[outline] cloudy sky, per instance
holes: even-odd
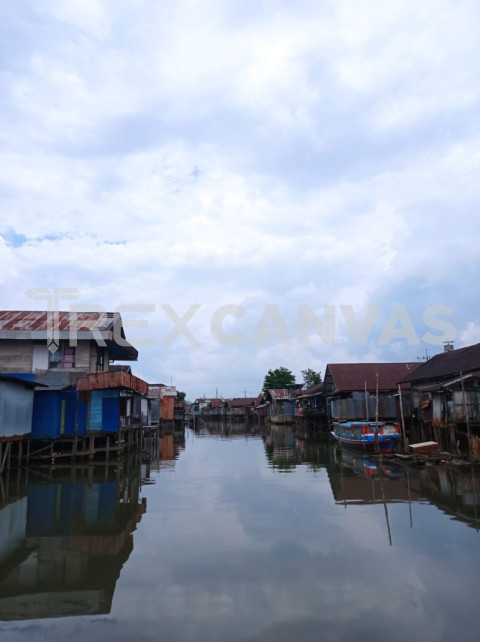
[[[256,395],[268,369],[284,365],[296,374],[308,367],[323,371],[327,362],[411,360],[442,350],[442,340],[455,337],[457,347],[480,341],[480,313],[476,299],[479,279],[480,53],[480,7],[475,0],[406,0],[244,1],[226,0],[158,2],[151,0],[21,0],[1,3],[0,238],[2,309],[43,309],[45,302],[26,297],[29,288],[77,288],[76,304],[86,307],[150,306],[149,311],[124,312],[125,320],[145,319],[147,328],[126,327],[127,337],[141,350],[135,373],[151,381],[173,382],[191,398],[201,395]],[[170,336],[189,309],[188,335]],[[219,339],[219,331],[235,337],[231,342]]]

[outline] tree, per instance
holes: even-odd
[[[185,392],[177,391],[176,400],[176,402],[180,402],[185,400],[186,394]]]
[[[317,372],[311,369],[307,369],[301,371],[303,378],[304,388],[309,388],[322,382],[322,378],[320,372]]]
[[[274,370],[269,370],[266,376],[265,376],[262,390],[264,394],[270,389],[283,389],[290,385],[295,384],[295,377],[292,372],[288,369],[284,367],[281,367]]]

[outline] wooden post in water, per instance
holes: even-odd
[[[380,451],[378,437],[378,415],[379,411],[378,388],[378,372],[377,370],[376,377],[376,393],[375,416],[375,445],[377,454],[380,455]]]
[[[404,416],[403,407],[403,402],[401,388],[400,384],[398,384],[399,403],[400,407],[400,411],[402,431],[402,435],[404,446],[404,451],[408,453],[408,441],[406,435]]]
[[[369,420],[369,397],[367,393],[367,389],[366,380],[364,383],[365,399],[366,413],[366,417],[367,423]]]
[[[464,410],[466,419],[467,429],[468,448],[469,456],[472,457],[472,447],[471,436],[469,416],[468,407],[465,400],[465,393],[463,377],[463,372],[461,369],[460,374],[461,379],[462,397],[462,403]]]

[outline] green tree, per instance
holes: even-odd
[[[177,391],[176,400],[176,402],[180,402],[185,400],[186,394],[185,392]]]
[[[288,369],[284,367],[281,367],[274,370],[269,370],[266,376],[265,376],[262,390],[265,394],[269,389],[285,389],[288,385],[295,384],[295,377],[292,372]]]
[[[311,369],[307,369],[301,371],[303,379],[304,388],[309,388],[322,382],[322,378],[320,372],[317,372]]]

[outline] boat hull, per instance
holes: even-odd
[[[375,452],[376,448],[374,437],[371,439],[367,439],[363,438],[359,440],[345,438],[338,435],[332,431],[331,433],[332,437],[344,447],[350,448],[353,450],[359,450],[367,452]],[[399,436],[388,436],[378,435],[378,446],[381,451],[387,453],[392,452],[399,439]]]

